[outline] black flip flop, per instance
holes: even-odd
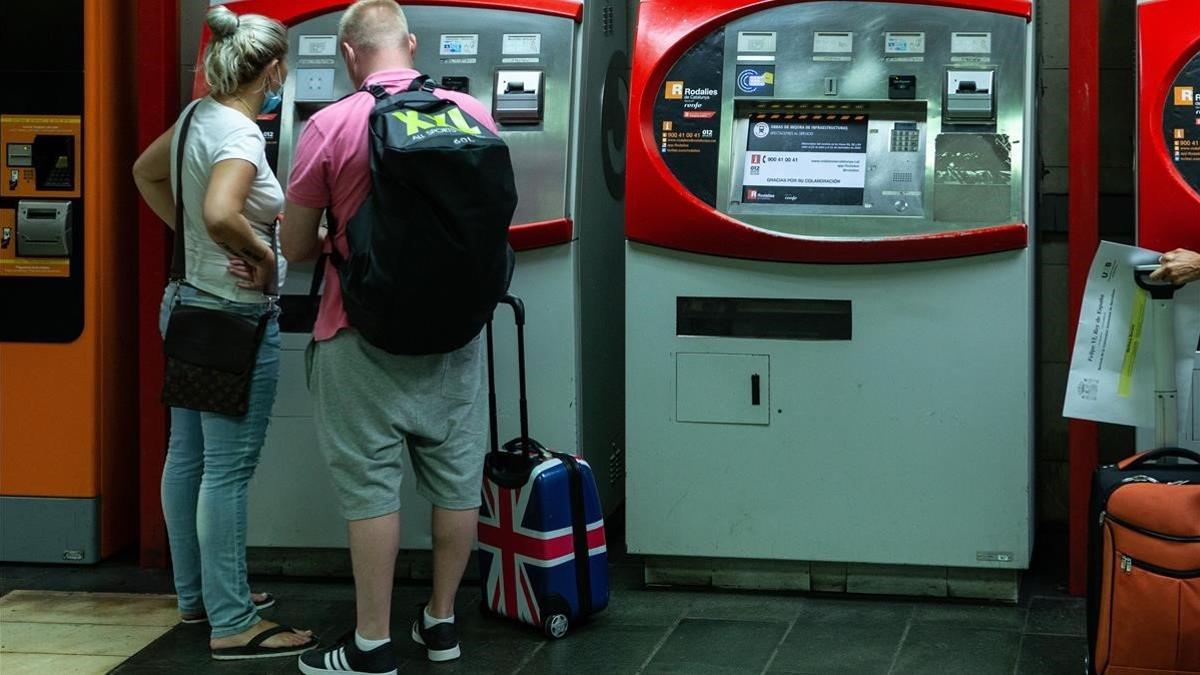
[[[256,611],[261,611],[273,607],[276,603],[276,599],[269,593],[264,593],[264,598],[260,601],[252,601]],[[208,623],[208,618],[207,613],[203,613],[195,617],[187,618],[181,618],[181,623],[189,625],[202,624]]]
[[[305,644],[286,647],[265,647],[262,643],[273,636],[294,631],[290,626],[279,625],[256,635],[246,646],[215,649],[211,650],[211,657],[216,660],[244,660],[270,658],[298,655],[316,647],[320,642],[314,634]]]

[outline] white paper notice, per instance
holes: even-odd
[[[1134,271],[1137,266],[1157,264],[1160,253],[1110,242],[1101,242],[1089,273],[1071,362],[1063,411],[1064,417],[1151,428],[1155,425],[1154,336],[1154,304],[1135,282]],[[1178,291],[1174,300],[1176,381],[1181,421],[1189,418],[1183,411],[1190,410],[1192,371],[1197,340],[1200,330],[1200,282]]]
[[[744,185],[763,186],[848,188],[865,188],[866,164],[866,154],[805,152],[748,152],[745,159]]]

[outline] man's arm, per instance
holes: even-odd
[[[280,243],[285,258],[291,262],[302,262],[316,259],[321,252],[324,242],[324,235],[320,230],[320,222],[324,209],[307,207],[288,201],[280,230]]]
[[[285,258],[292,262],[302,262],[315,259],[320,255],[324,244],[324,234],[320,225],[322,215],[332,202],[329,174],[328,146],[324,135],[319,127],[317,119],[312,119],[305,126],[295,147],[283,220],[280,227],[280,243]]]

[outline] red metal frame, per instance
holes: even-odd
[[[1072,344],[1077,329],[1084,290],[1089,269],[1099,243],[1098,212],[1099,190],[1099,0],[1073,0],[1071,4],[1069,86],[1069,312]],[[1088,505],[1092,473],[1098,462],[1098,425],[1094,422],[1071,419],[1069,424],[1069,592],[1074,595],[1083,595],[1086,590],[1087,569]]]
[[[238,14],[253,13],[273,17],[289,27],[320,15],[345,9],[354,0],[243,0],[232,6]],[[403,5],[435,5],[528,12],[560,17],[579,22],[583,19],[583,0],[404,0]],[[510,225],[510,244],[518,251],[569,243],[574,237],[572,222],[569,218]],[[203,96],[207,91],[203,73],[198,70],[193,81],[193,97]],[[210,37],[209,29],[204,25],[199,45],[197,63],[202,62],[202,53]]]
[[[573,237],[573,222],[568,217],[554,220],[512,225],[509,229],[509,241],[514,250],[521,251],[547,247],[569,242]]]
[[[1200,251],[1200,195],[1185,183],[1170,159],[1162,128],[1163,106],[1172,95],[1171,85],[1183,66],[1200,51],[1200,9],[1194,0],[1161,0],[1138,5],[1138,75],[1139,91],[1138,114],[1138,194],[1138,241],[1140,246],[1164,252],[1180,247]]]
[[[168,230],[144,202],[138,202],[138,299],[139,387],[139,462],[140,564],[145,567],[167,567],[169,557],[165,525],[162,516],[159,488],[167,440],[167,415],[158,398],[163,375],[162,345],[158,330],[158,308],[167,277]],[[176,3],[157,0],[139,0],[137,7],[137,125],[138,148],[144,148],[174,123],[179,109],[179,74],[175,65],[178,52],[178,8]]]
[[[690,46],[713,30],[745,15],[787,3],[793,0],[700,0],[684,3],[661,0],[643,0],[640,9],[631,87],[629,130],[631,134],[627,174],[626,233],[629,239],[664,247],[723,256],[776,261],[822,263],[863,263],[912,261],[959,257],[1028,247],[1028,227],[1023,223],[937,234],[849,240],[801,237],[767,231],[747,225],[714,210],[680,185],[659,154],[653,126],[653,110],[657,94],[671,68]],[[923,4],[996,12],[1032,19],[1032,3],[1028,0],[924,0]]]

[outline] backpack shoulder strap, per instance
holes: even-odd
[[[410,92],[422,91],[431,93],[437,89],[437,84],[432,81],[429,75],[419,75],[412,80],[405,91]]]

